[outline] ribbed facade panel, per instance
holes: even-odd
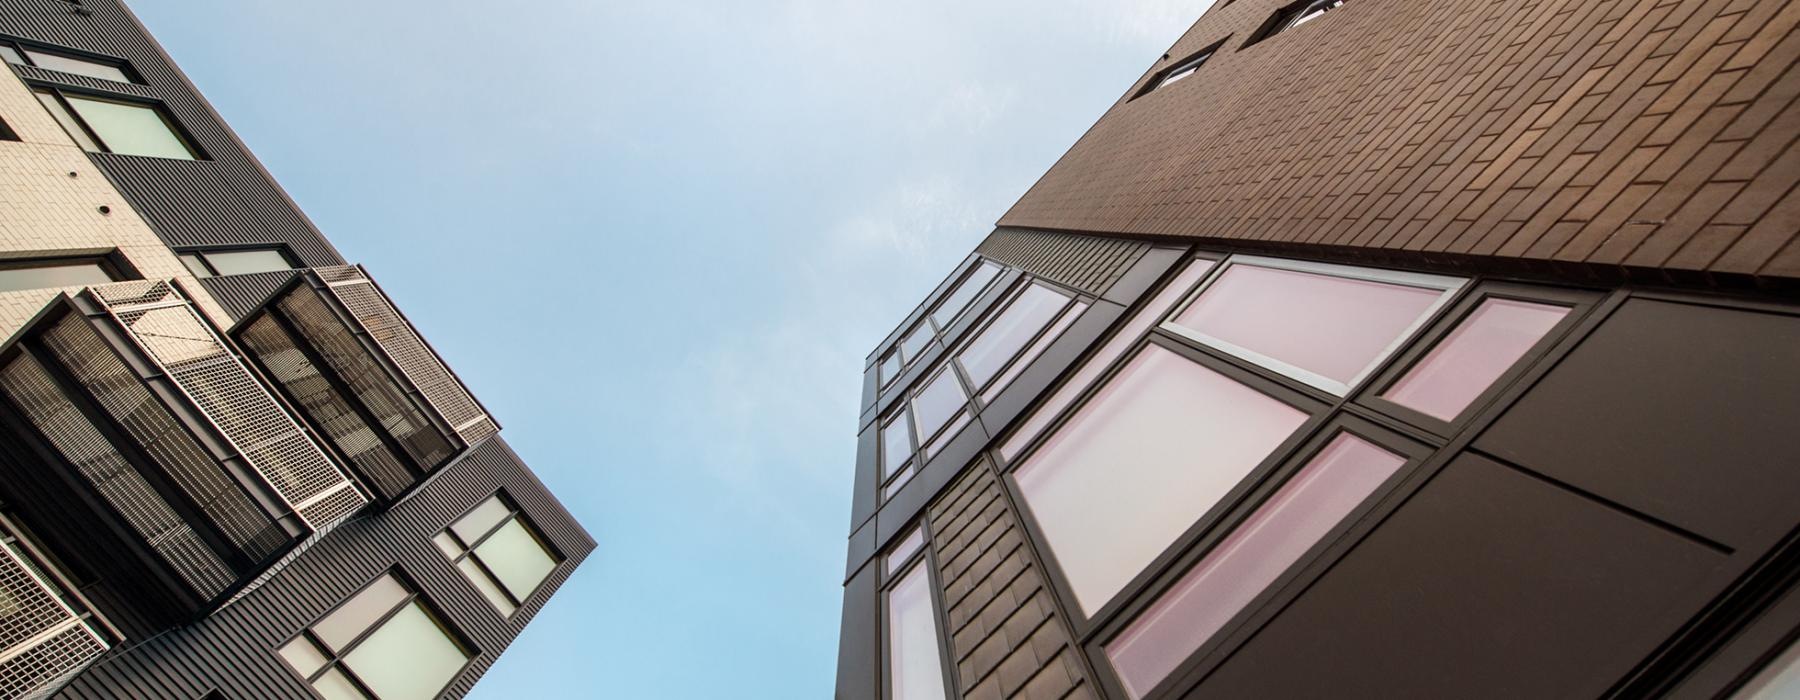
[[[112,700],[123,696],[143,700],[192,700],[215,688],[231,698],[312,699],[303,682],[284,667],[272,650],[381,573],[397,564],[476,646],[480,654],[446,691],[445,698],[462,697],[595,546],[592,540],[501,440],[495,437],[443,471],[415,495],[382,514],[354,519],[341,525],[265,583],[241,599],[200,622],[170,632],[104,658],[53,696],[73,700]],[[428,540],[478,502],[503,488],[565,559],[524,606],[509,619],[503,618]]]
[[[1063,233],[1002,228],[992,233],[977,249],[980,254],[1037,276],[1064,284],[1094,294],[1101,294],[1133,265],[1150,246],[1140,241]]]
[[[234,320],[240,320],[260,306],[291,279],[296,271],[279,271],[253,274],[203,278],[199,282]]]

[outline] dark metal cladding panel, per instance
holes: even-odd
[[[272,651],[368,582],[396,564],[420,586],[421,591],[478,650],[477,658],[449,687],[443,697],[461,698],[594,548],[594,541],[530,472],[502,440],[492,438],[443,471],[411,497],[388,510],[353,519],[320,540],[259,588],[204,620],[145,641],[133,640],[89,669],[52,696],[74,700],[192,700],[215,688],[232,698],[285,698],[310,700],[313,696]],[[475,504],[503,488],[564,559],[531,599],[508,620],[500,615],[430,542],[430,538]]]
[[[1051,232],[1002,228],[993,232],[977,249],[980,254],[1037,276],[1097,295],[1101,294],[1124,274],[1150,248],[1150,244],[1141,241]]]
[[[231,316],[234,321],[239,321],[257,308],[291,279],[296,271],[278,271],[252,274],[205,278],[200,279],[200,283]]]
[[[343,259],[290,200],[119,0],[85,0],[79,4],[56,0],[9,0],[0,3],[0,35],[124,59],[145,80],[143,85],[126,85],[29,67],[16,67],[18,74],[30,80],[159,100],[209,159],[192,161],[93,153],[92,158],[165,241],[176,247],[281,243],[308,266],[343,264]]]

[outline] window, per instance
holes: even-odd
[[[278,654],[326,700],[432,700],[459,674],[473,656],[467,644],[455,636],[410,585],[392,571],[380,577],[278,650]]]
[[[1329,11],[1343,6],[1347,0],[1301,0],[1277,11],[1245,45],[1250,45],[1312,21]]]
[[[124,275],[119,274],[116,267],[103,257],[69,257],[10,261],[0,260],[0,292],[84,286],[104,284],[125,279]]]
[[[282,248],[231,249],[180,252],[179,256],[186,267],[197,277],[208,277],[272,272],[294,269],[298,267]]]
[[[1745,685],[1731,695],[1731,700],[1780,700],[1800,697],[1800,642],[1791,645],[1759,672]]]
[[[880,361],[878,371],[879,385],[884,388],[898,377],[902,369],[901,360],[897,351],[891,351]]]
[[[972,303],[998,278],[1001,268],[996,264],[986,261],[980,261],[960,279],[952,289],[921,319],[904,335],[898,344],[898,362],[891,373],[886,372],[886,360],[884,360],[883,386],[919,357],[960,318]]]
[[[1485,300],[1428,354],[1382,394],[1384,399],[1447,422],[1456,420],[1470,404],[1563,320],[1572,311],[1568,307],[1500,298],[1490,298]]]
[[[948,696],[942,658],[942,643],[938,627],[938,615],[932,596],[928,567],[921,560],[904,572],[886,593],[887,655],[890,700],[943,700]]]
[[[201,157],[161,108],[154,105],[64,92],[47,88],[36,88],[35,92],[40,101],[76,142],[86,150],[127,155],[193,160]]]
[[[1131,697],[1141,697],[1207,641],[1406,463],[1406,459],[1349,433],[1341,433],[1111,642],[1103,648]]]
[[[1164,327],[1176,333],[1340,396],[1376,369],[1440,308],[1462,284],[1456,279],[1399,272],[1246,257],[1238,257],[1201,290],[1200,294]]]
[[[137,82],[127,72],[123,61],[82,57],[12,44],[0,41],[0,57],[8,63],[31,66],[110,81],[125,83]]]
[[[1158,345],[1149,345],[1129,362],[1014,472],[1020,493],[1081,609],[1090,615],[1099,610],[1216,504],[1220,502],[1310,418],[1307,412]]]
[[[971,387],[984,390],[1012,360],[1063,312],[1072,300],[1070,296],[1043,284],[1034,282],[1017,294],[997,316],[958,352],[956,361],[966,374]]]
[[[1163,88],[1193,75],[1214,55],[1223,42],[1205,48],[1187,59],[1161,71],[1147,82],[1145,87],[1132,97],[1133,99]]]
[[[527,600],[557,566],[558,559],[541,537],[511,502],[500,493],[483,501],[434,538],[438,547],[493,605],[504,615],[510,615]]]

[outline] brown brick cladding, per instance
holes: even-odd
[[[958,686],[967,700],[1097,698],[1084,665],[1046,585],[1041,568],[1024,542],[1024,533],[989,467],[980,463],[930,507],[929,517],[947,617]]]
[[[1004,228],[995,230],[977,249],[978,253],[1035,275],[1095,294],[1103,293],[1127,271],[1150,246],[1146,243],[1134,240]]]
[[[1155,71],[1224,39],[1224,46],[1195,76],[1134,100],[1121,99],[1002,219],[1001,225],[1516,258],[1619,267],[1800,278],[1799,109],[1800,1],[1772,0],[1354,0],[1318,20],[1239,51],[1243,43],[1285,0],[1237,0],[1209,11],[1127,95],[1135,93]]]

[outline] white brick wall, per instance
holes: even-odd
[[[22,142],[0,141],[0,258],[30,257],[49,254],[92,253],[116,250],[148,279],[177,278],[202,309],[220,327],[229,327],[230,319],[105,177],[44,109],[35,96],[10,70],[0,70],[0,117],[22,138]],[[0,339],[9,338],[61,290],[50,289],[0,293]],[[99,211],[102,206],[111,209],[108,215]]]

